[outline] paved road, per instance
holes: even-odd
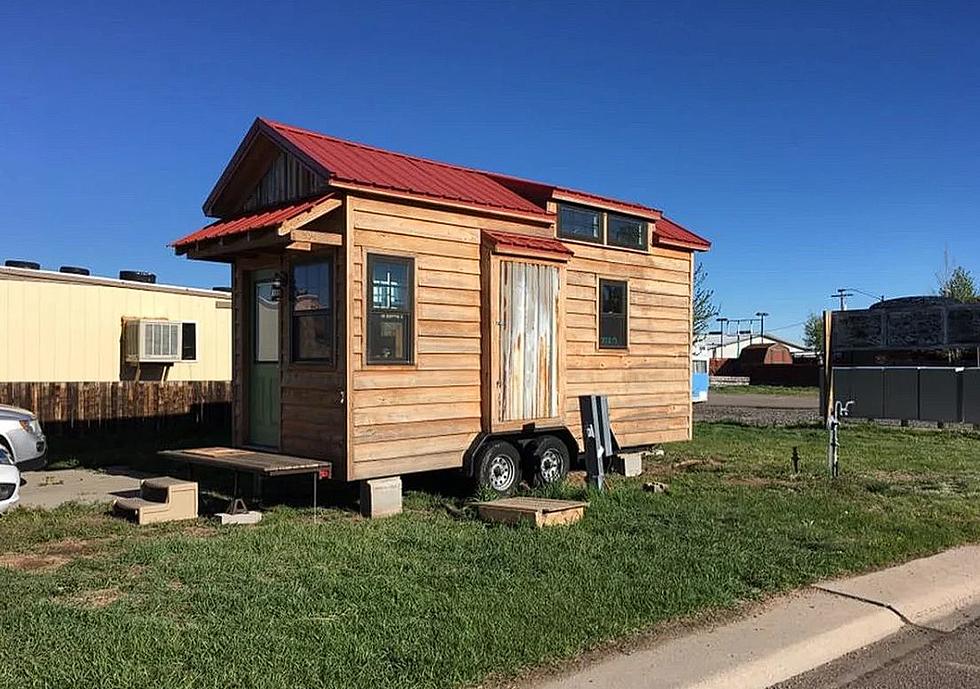
[[[777,685],[776,689],[974,689],[980,686],[980,619],[951,632],[944,632],[912,627],[882,641],[855,652],[822,667]]]

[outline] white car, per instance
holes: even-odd
[[[20,471],[41,468],[46,464],[47,447],[46,440],[37,417],[30,411],[12,406],[0,405],[0,448],[5,450]]]
[[[10,456],[5,449],[0,448],[0,514],[2,514],[16,505],[20,498],[19,491],[21,479],[19,471]]]

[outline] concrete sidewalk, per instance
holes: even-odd
[[[980,546],[967,546],[867,575],[822,583],[770,602],[749,616],[625,655],[612,656],[587,669],[534,685],[540,689],[641,689],[747,689],[768,687],[815,668],[902,630],[909,624],[941,630],[950,630],[980,615],[980,550]]]
[[[87,503],[110,502],[117,498],[137,494],[140,489],[140,478],[147,478],[146,474],[131,471],[127,468],[107,467],[103,472],[89,469],[69,469],[30,471],[22,474],[23,485],[20,490],[21,499],[18,506],[28,508],[36,507],[50,509],[68,502],[78,502]]]

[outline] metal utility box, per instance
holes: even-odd
[[[948,422],[956,422],[962,418],[960,393],[961,369],[945,368],[922,368],[919,372],[919,419],[925,421]]]
[[[980,424],[980,369],[976,368],[970,368],[963,371],[961,375],[962,387],[962,420],[967,423]]]
[[[882,418],[905,420],[917,419],[919,412],[919,369],[915,367],[903,367],[901,368],[886,368],[883,372],[883,402],[884,408]]]

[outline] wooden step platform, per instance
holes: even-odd
[[[513,497],[477,503],[479,515],[483,520],[512,524],[527,522],[534,524],[538,528],[575,523],[583,517],[587,502],[550,499],[531,497]]]

